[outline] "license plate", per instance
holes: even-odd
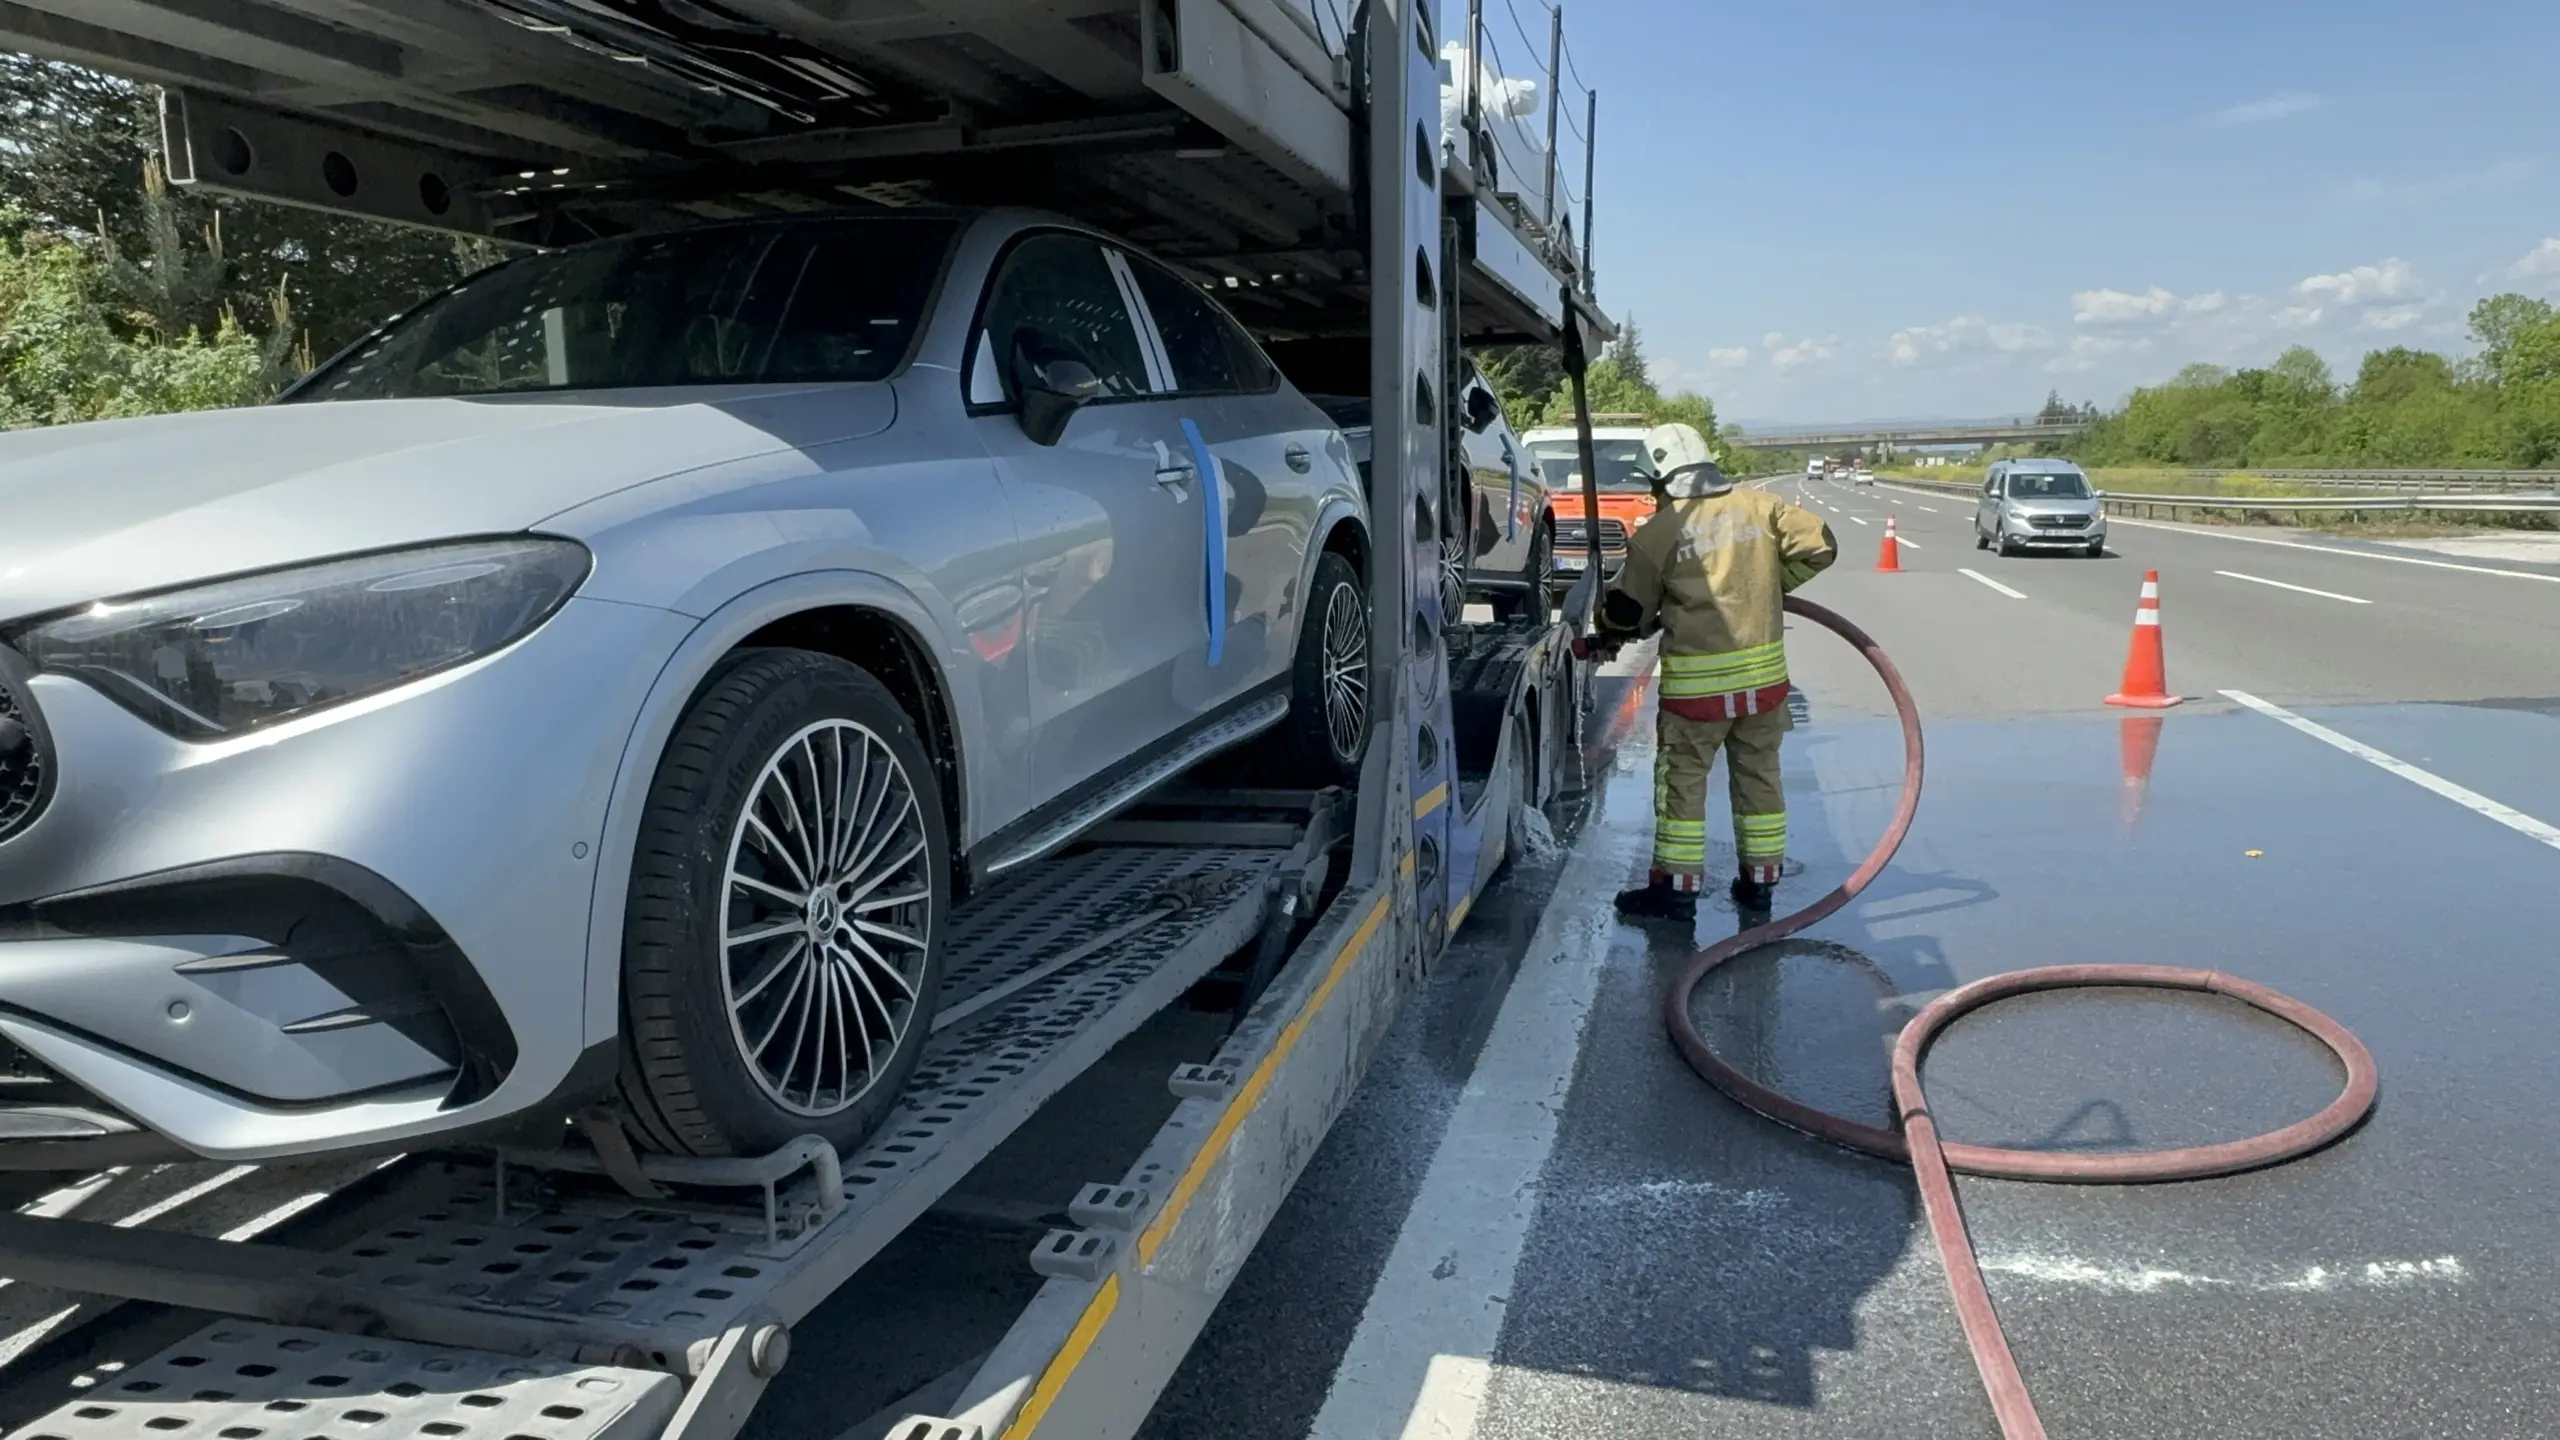
[[[1559,569],[1579,571],[1587,568],[1587,559],[1581,556],[1561,555],[1556,557],[1556,563]]]

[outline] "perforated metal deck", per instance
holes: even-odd
[[[682,1378],[703,1376],[724,1333],[751,1319],[798,1320],[946,1193],[1064,1085],[1260,932],[1286,848],[1112,845],[1043,862],[991,889],[955,916],[940,1001],[949,1008],[1002,991],[1000,998],[932,1037],[897,1109],[872,1139],[842,1162],[845,1208],[813,1230],[775,1242],[759,1205],[649,1203],[572,1187],[558,1193],[472,1165],[422,1168],[397,1215],[331,1254],[268,1248],[253,1263],[279,1287],[296,1286],[290,1306],[239,1287],[240,1264],[198,1305],[291,1317],[312,1304],[433,1345],[226,1319],[20,1429],[12,1440],[361,1440],[365,1434],[492,1440],[616,1440],[661,1432],[683,1398]],[[649,1369],[621,1369],[523,1357],[537,1353],[614,1358]]]
[[[20,1440],[345,1440],[363,1436],[479,1440],[641,1440],[662,1432],[681,1400],[681,1384],[665,1373],[497,1355],[246,1321],[227,1321],[207,1328],[129,1370],[114,1373],[18,1432]]]

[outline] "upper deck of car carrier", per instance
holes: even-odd
[[[827,1371],[844,1419],[915,1439],[1131,1435],[1350,1092],[1389,1018],[1514,845],[1521,812],[1571,784],[1583,679],[1563,624],[1470,625],[1441,611],[1434,575],[1456,345],[1561,340],[1572,366],[1607,329],[1589,282],[1586,157],[1556,158],[1553,121],[1536,183],[1480,120],[1482,72],[1458,74],[1463,133],[1440,143],[1441,37],[1405,0],[533,0],[0,0],[0,44],[162,85],[172,177],[203,189],[541,246],[719,217],[952,204],[1037,205],[1120,235],[1180,268],[1264,339],[1369,335],[1374,358],[1373,738],[1358,793],[1255,790],[1247,763],[1211,767],[977,894],[956,914],[939,1019],[917,1078],[888,1124],[850,1155],[811,1141],[752,1161],[671,1160],[548,1146],[408,1157],[254,1238],[119,1224],[121,1180],[84,1185],[0,1221],[0,1268],[26,1305],[37,1287],[148,1303],[82,1314],[14,1367],[0,1422],[45,1440],[143,1440],[166,1433],[343,1440],[370,1425],[467,1440],[722,1440],[738,1432],[822,1302],[860,1302],[828,1330],[899,1357]],[[942,1323],[962,1292],[1004,1311],[970,1326]],[[1532,61],[1556,109],[1554,49]]]

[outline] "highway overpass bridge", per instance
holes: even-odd
[[[1849,427],[1785,432],[1771,431],[1746,432],[1735,439],[1742,446],[1808,450],[1885,449],[1939,446],[2032,444],[2061,441],[2077,435],[2087,428],[2087,422],[1969,422],[1891,427]]]

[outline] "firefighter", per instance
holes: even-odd
[[[1768,914],[1786,848],[1786,819],[1779,742],[1791,725],[1787,704],[1790,686],[1783,645],[1782,598],[1831,563],[1838,552],[1829,527],[1812,514],[1761,490],[1736,490],[1713,460],[1705,438],[1690,424],[1654,427],[1646,438],[1662,503],[1630,541],[1627,559],[1602,600],[1600,622],[1605,641],[1620,643],[1661,632],[1653,861],[1648,884],[1617,896],[1617,910],[1632,917],[1693,921],[1705,871],[1707,788],[1717,751],[1725,753],[1739,863],[1730,893],[1746,917]]]

